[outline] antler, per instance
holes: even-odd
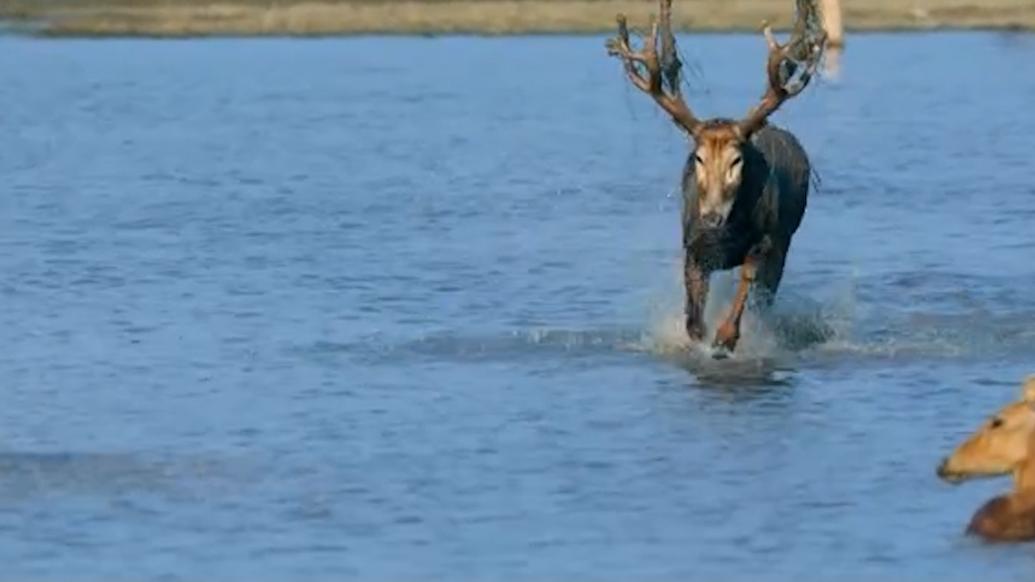
[[[777,42],[768,23],[763,23],[763,31],[769,50],[766,70],[768,85],[760,103],[738,124],[743,135],[747,136],[764,126],[769,115],[778,109],[784,101],[797,95],[807,86],[820,62],[826,39],[826,33],[823,29],[815,0],[797,0],[797,16],[792,35],[789,41],[782,45]]]
[[[662,36],[660,60],[657,47],[659,23],[652,18],[649,36],[644,39],[642,51],[634,51],[630,46],[627,22],[624,15],[617,15],[618,36],[608,40],[606,44],[609,55],[621,57],[627,75],[632,84],[652,97],[673,119],[676,124],[692,134],[697,130],[701,123],[694,115],[683,99],[680,86],[680,71],[682,64],[678,57],[675,46],[675,40],[671,28],[671,0],[660,0],[660,29]]]

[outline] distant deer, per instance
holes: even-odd
[[[685,252],[686,329],[690,339],[698,343],[706,337],[703,316],[711,272],[741,267],[741,277],[730,312],[718,330],[712,347],[733,352],[740,337],[740,323],[752,283],[766,306],[771,302],[780,283],[791,239],[801,222],[805,210],[811,169],[805,150],[791,133],[767,124],[767,119],[786,100],[803,91],[821,60],[825,37],[814,0],[797,0],[797,18],[792,37],[785,45],[778,44],[767,25],[763,30],[770,50],[766,64],[768,86],[760,102],[742,120],[720,119],[701,120],[695,116],[682,97],[680,82],[681,66],[671,25],[671,0],[660,0],[660,56],[658,49],[659,23],[653,20],[641,51],[631,49],[625,16],[618,15],[618,35],[607,42],[608,53],[621,59],[631,84],[652,97],[690,137],[694,144],[683,173],[683,244]]]

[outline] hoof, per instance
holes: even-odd
[[[727,352],[733,352],[739,340],[739,333],[735,326],[724,324],[719,328],[712,346],[714,350],[723,350]]]
[[[705,332],[704,327],[698,324],[692,323],[691,324],[687,324],[686,329],[687,336],[690,342],[696,344],[702,343],[704,340]]]
[[[732,353],[724,348],[713,348],[711,354],[712,360],[724,360],[729,359],[732,355]]]

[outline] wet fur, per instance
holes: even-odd
[[[692,338],[700,340],[704,336],[703,313],[710,274],[715,271],[732,269],[742,265],[749,251],[768,236],[772,244],[759,270],[753,295],[767,305],[771,302],[780,284],[791,240],[800,225],[806,208],[811,167],[806,152],[797,139],[788,131],[767,124],[740,145],[743,162],[741,180],[729,217],[723,226],[714,229],[701,225],[693,151],[689,157],[683,173],[683,244],[685,252],[685,282],[687,297],[687,330]],[[699,133],[695,150],[704,147],[716,147],[708,139],[729,139],[723,128],[733,129],[730,120],[708,121]]]

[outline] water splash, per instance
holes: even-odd
[[[694,344],[685,333],[681,290],[672,284],[654,292],[642,325],[566,329],[543,327],[473,334],[447,332],[415,338],[393,338],[377,335],[345,343],[319,342],[295,350],[298,355],[317,358],[361,357],[365,362],[392,365],[414,358],[435,361],[488,362],[557,359],[627,358],[639,353],[686,368],[699,376],[761,379],[777,370],[822,365],[847,359],[862,361],[898,359],[983,357],[1024,350],[1035,342],[1035,312],[992,314],[976,305],[962,313],[946,314],[868,304],[858,299],[856,279],[851,277],[818,289],[810,286],[809,293],[801,293],[793,286],[784,286],[771,309],[749,308],[744,315],[740,345],[730,357],[717,362],[708,342]],[[734,294],[736,271],[715,274],[705,312],[706,328],[714,333],[726,312]]]
[[[725,365],[729,368],[771,362],[776,366],[801,366],[841,359],[899,359],[984,357],[1022,351],[1035,344],[1035,312],[992,313],[975,304],[961,313],[926,312],[914,307],[894,308],[861,302],[858,297],[856,277],[833,282],[827,289],[810,289],[809,295],[784,287],[770,310],[748,309],[744,315],[740,345]],[[673,290],[659,296],[651,310],[647,327],[636,348],[676,362],[696,372],[714,367],[711,350],[706,345],[693,345],[685,334],[680,293]],[[733,272],[715,274],[705,313],[706,328],[713,333],[723,319],[733,296],[736,280]]]
[[[771,310],[748,309],[744,314],[741,339],[733,359],[760,359],[785,357],[825,342],[850,336],[855,306],[854,289],[846,287],[824,303],[784,290]],[[652,307],[648,327],[637,347],[665,356],[681,356],[689,351],[711,358],[712,352],[705,346],[693,345],[686,335],[682,307],[672,293],[657,301]],[[731,273],[719,273],[713,277],[710,295],[705,307],[705,328],[714,332],[724,318],[734,294],[736,280]]]

